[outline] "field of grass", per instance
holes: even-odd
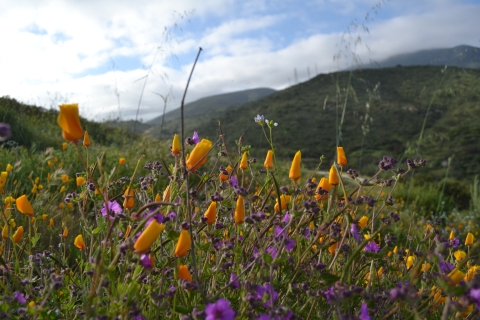
[[[302,149],[288,160],[275,156],[284,152],[273,137],[283,127],[250,113],[248,127],[262,139],[266,149],[274,150],[273,158],[253,157],[257,149],[240,141],[193,139],[181,144],[182,138],[163,143],[145,137],[133,136],[124,131],[108,129],[75,116],[75,107],[70,106],[60,113],[37,110],[29,119],[26,114],[23,122],[4,112],[2,121],[7,122],[24,137],[24,144],[4,143],[0,149],[0,197],[2,239],[0,245],[0,318],[17,319],[304,319],[444,319],[477,317],[480,298],[478,223],[479,197],[478,180],[466,185],[445,176],[439,187],[419,179],[426,162],[421,158],[398,161],[390,157],[365,154],[366,166],[377,169],[369,175],[350,168],[350,149],[329,148],[317,163],[301,161]],[[34,126],[45,126],[45,137],[29,134]],[[46,126],[47,119],[58,118],[60,126]],[[79,125],[88,131],[87,139]],[[222,127],[229,128],[229,122],[223,122]]]

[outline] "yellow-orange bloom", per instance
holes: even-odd
[[[343,167],[344,166],[348,163],[343,147],[337,147],[337,162],[339,165]]]
[[[64,104],[60,106],[60,112],[57,121],[58,125],[62,128],[62,135],[64,139],[75,143],[83,137],[83,130],[80,123],[80,119],[79,115],[78,104]]]
[[[69,179],[68,175],[64,174],[61,178],[62,182],[66,183],[70,180]]]
[[[275,204],[274,209],[275,212],[279,212],[285,210],[287,206],[288,202],[289,204],[291,200],[291,197],[288,195],[282,194],[280,197],[281,206],[279,207],[278,201],[278,197]]]
[[[331,246],[329,246],[327,250],[328,250],[331,255],[334,255],[336,250],[337,244],[338,243],[336,243],[332,244]]]
[[[79,186],[80,186],[86,183],[86,179],[83,177],[80,176],[76,178],[76,185]]]
[[[66,226],[63,231],[63,236],[64,238],[68,237],[68,229]]]
[[[180,265],[179,268],[179,279],[184,279],[190,282],[192,282],[192,278],[187,266],[185,265]]]
[[[295,181],[299,179],[301,175],[300,170],[301,156],[301,152],[299,149],[295,155],[290,168],[289,174],[289,178]]]
[[[448,274],[449,279],[450,277],[451,282],[453,285],[457,285],[461,280],[465,278],[465,273],[464,273],[459,270],[454,270]]]
[[[0,173],[0,187],[4,187],[6,184],[8,173],[7,171],[4,171]]]
[[[126,163],[126,159],[124,158],[119,158],[119,163],[120,165],[124,165]]]
[[[214,223],[216,220],[216,202],[212,202],[209,206],[207,210],[204,215],[205,219],[206,217],[207,219],[206,223],[210,225]]]
[[[246,170],[248,167],[248,165],[247,152],[244,152],[240,163],[239,168],[242,170]]]
[[[430,270],[431,266],[431,264],[429,263],[423,263],[422,266],[421,271],[424,272],[428,272]]]
[[[182,229],[182,230],[175,249],[175,255],[178,257],[182,257],[186,256],[188,251],[191,247],[191,237],[189,231],[185,229]]]
[[[465,244],[465,245],[469,246],[473,244],[474,240],[474,238],[473,234],[469,232],[466,237]]]
[[[206,139],[202,139],[199,143],[197,143],[186,161],[186,166],[189,171],[194,171],[199,169],[207,160],[206,154],[207,154],[212,147],[212,142]]]
[[[334,166],[336,165],[332,165],[330,170],[329,173],[329,183],[330,185],[335,186],[339,184],[339,179],[336,167]]]
[[[124,196],[124,202],[123,204],[124,208],[130,209],[134,207],[135,203],[134,198],[134,192],[129,186],[124,193],[123,198]]]
[[[228,167],[224,169],[228,172],[228,174],[224,174],[222,171],[219,175],[219,179],[222,181],[227,181],[229,176],[229,175],[232,171],[233,170],[231,166],[226,166]]]
[[[448,239],[453,241],[455,238],[454,234],[454,230],[453,229],[450,233],[449,237],[450,238]]]
[[[368,217],[367,216],[363,216],[359,219],[358,224],[358,226],[363,229],[367,225],[368,221]]]
[[[272,169],[274,166],[273,156],[273,152],[272,150],[268,150],[264,164],[264,167],[267,169]]]
[[[318,192],[319,188],[322,188],[323,190],[330,191],[330,190],[332,186],[329,182],[327,178],[323,177],[322,177],[318,185],[317,190]],[[315,199],[318,200],[323,200],[327,198],[328,194],[321,195],[317,193],[316,195],[315,193]]]
[[[409,269],[413,266],[415,257],[413,256],[408,256],[407,258],[406,265],[407,269]]]
[[[163,201],[167,202],[170,201],[170,195],[171,197],[170,190],[170,185],[168,185],[164,191],[163,194]]]
[[[52,218],[50,218],[49,225],[49,227],[53,227],[54,225],[54,219]]]
[[[454,252],[454,256],[457,261],[459,261],[463,259],[466,255],[466,252],[465,252],[461,250],[458,250]]]
[[[11,172],[13,170],[13,166],[11,164],[7,164],[6,168],[6,172]]]
[[[3,239],[7,239],[9,234],[9,231],[7,223],[3,228],[2,231],[2,237]]]
[[[82,235],[80,233],[74,240],[74,244],[78,249],[83,250],[87,247],[86,246]]]
[[[239,195],[236,202],[236,206],[234,214],[234,220],[236,225],[242,224],[244,223],[245,215],[245,208],[244,201],[243,197]]]
[[[89,147],[91,144],[90,138],[88,133],[89,132],[85,131],[84,136],[83,144],[85,147]]]
[[[16,199],[16,201],[17,209],[23,214],[28,216],[32,216],[34,214],[34,210],[25,194],[23,195]]]
[[[154,218],[141,234],[135,243],[134,248],[136,252],[143,252],[149,249],[151,246],[162,232],[165,228],[165,224],[159,224]]]
[[[15,232],[12,237],[14,242],[17,243],[21,241],[23,237],[23,234],[24,230],[23,226],[19,226]]]
[[[175,134],[172,143],[171,150],[171,154],[175,156],[180,155],[181,148],[180,141],[177,134]]]

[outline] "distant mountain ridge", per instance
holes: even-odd
[[[466,45],[460,45],[453,48],[431,49],[395,55],[380,62],[366,66],[361,67],[374,68],[378,67],[381,68],[394,67],[398,65],[405,66],[421,66],[425,65],[442,66],[453,66],[465,68],[480,68],[480,48]]]

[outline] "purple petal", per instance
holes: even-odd
[[[197,132],[195,130],[192,137],[192,141],[196,144],[200,142],[201,141]]]

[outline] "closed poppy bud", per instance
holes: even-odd
[[[290,202],[291,198],[290,196],[284,194],[280,196],[281,207],[279,208],[278,202],[278,198],[277,200],[274,207],[275,212],[280,212],[282,209],[282,211],[286,209],[288,203]]]
[[[84,136],[83,144],[85,147],[89,147],[91,144],[90,138],[88,133],[89,132],[85,131]]]
[[[187,266],[185,265],[180,265],[179,268],[179,279],[183,279],[188,281],[191,282],[193,280]]]
[[[358,224],[358,226],[363,229],[367,225],[368,221],[368,217],[367,216],[363,216],[359,219]]]
[[[126,163],[126,159],[124,158],[119,158],[119,163],[120,165],[124,165]]]
[[[408,256],[407,258],[406,265],[407,269],[409,269],[413,266],[414,260],[414,256]]]
[[[165,228],[165,224],[159,224],[154,218],[141,234],[135,243],[134,248],[136,252],[143,252],[149,249],[151,246],[162,232]]]
[[[465,278],[466,274],[460,271],[461,270],[457,270],[449,273],[448,276],[453,284],[453,285],[457,285],[461,280]]]
[[[63,236],[64,238],[68,237],[68,229],[66,226],[63,231]]]
[[[74,244],[78,249],[83,250],[87,247],[86,246],[82,235],[80,233],[74,240]]]
[[[328,250],[331,255],[334,255],[336,250],[337,244],[338,243],[336,243],[332,244],[331,246],[329,246],[327,250]]]
[[[264,167],[267,169],[272,169],[274,167],[273,156],[273,152],[272,150],[268,150],[264,164]]]
[[[454,241],[455,237],[454,235],[454,231],[453,230],[450,232],[449,239],[450,240]]]
[[[224,181],[228,180],[229,175],[232,171],[232,167],[230,166],[226,166],[228,167],[224,169],[226,170],[228,174],[224,174],[222,171],[219,175],[219,179],[222,181]]]
[[[3,239],[7,239],[9,234],[9,232],[8,225],[5,225],[2,230],[2,237]]]
[[[474,238],[473,234],[469,232],[466,237],[465,244],[465,245],[469,246],[473,244],[474,240]]]
[[[11,164],[7,164],[6,168],[6,172],[11,172],[13,170],[13,166]]]
[[[65,142],[63,143],[62,144],[62,149],[64,152],[67,148],[68,144]]]
[[[342,166],[342,167],[346,165],[348,162],[346,157],[345,154],[343,147],[337,147],[337,161],[338,165]]]
[[[197,170],[205,163],[207,159],[206,155],[212,147],[212,142],[206,139],[202,139],[194,148],[190,154],[190,155],[186,161],[186,166],[189,171],[193,171]]]
[[[128,187],[125,192],[123,196],[124,198],[124,202],[123,204],[124,208],[130,209],[134,207],[135,203],[134,198],[134,191],[129,187]]]
[[[162,201],[162,196],[158,193],[157,193],[154,200],[155,202],[159,202]]]
[[[42,220],[46,221],[47,218],[47,214],[43,214],[42,216]]]
[[[421,271],[424,272],[428,272],[430,270],[431,266],[431,264],[429,263],[423,263],[422,266]]]
[[[23,226],[19,226],[15,232],[12,237],[14,242],[17,243],[21,241],[23,237],[23,234],[24,230]]]
[[[170,185],[168,185],[164,191],[163,194],[163,201],[166,202],[170,201]]]
[[[54,219],[52,218],[50,218],[49,225],[49,227],[53,227],[54,225]]]
[[[68,175],[64,174],[61,178],[62,182],[66,183],[70,180],[69,179]]]
[[[183,257],[187,255],[187,251],[190,249],[191,245],[191,237],[189,231],[185,229],[182,229],[182,230],[175,249],[175,255],[178,257]]]
[[[295,181],[299,179],[301,175],[300,171],[301,155],[301,151],[297,151],[292,162],[291,167],[289,173],[289,178]]]
[[[248,153],[244,152],[240,163],[239,168],[242,170],[246,170],[248,167],[248,163],[247,154]]]
[[[209,206],[207,210],[204,215],[205,219],[206,217],[207,219],[206,223],[210,225],[214,223],[216,220],[216,202],[212,202]]]
[[[23,195],[16,199],[16,201],[17,209],[23,214],[28,216],[32,216],[34,214],[34,210],[25,194]]]
[[[321,187],[323,190],[330,191],[332,185],[330,185],[328,178],[322,177],[318,185],[317,189],[318,191]],[[317,200],[323,200],[327,198],[327,194],[324,194],[322,195],[318,193],[314,195]]]
[[[7,171],[4,171],[0,173],[0,187],[2,187],[6,185],[6,184],[8,173]]]
[[[238,196],[236,203],[236,206],[234,214],[234,220],[236,225],[242,224],[244,223],[245,215],[245,209],[244,200],[242,196]]]
[[[80,176],[81,177],[77,177],[76,180],[76,182],[77,186],[81,186],[81,185],[85,184],[86,180],[85,178]]]
[[[171,150],[171,154],[175,156],[179,155],[180,153],[181,147],[179,139],[177,134],[175,134],[172,143]]]
[[[83,130],[80,123],[80,119],[79,115],[78,104],[64,104],[60,106],[60,112],[57,121],[58,125],[62,128],[62,135],[64,139],[75,143],[83,137]]]
[[[128,225],[125,232],[124,239],[128,238],[128,237],[130,234],[132,228],[131,225]]]
[[[329,173],[329,184],[333,186],[335,186],[339,184],[339,180],[337,171],[335,165],[332,165],[330,170]]]

